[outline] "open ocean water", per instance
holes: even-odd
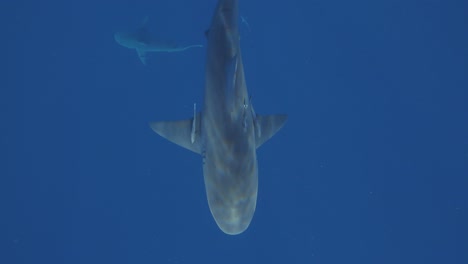
[[[200,157],[159,137],[148,126],[148,121],[190,118],[193,113],[193,103],[202,104],[206,45],[205,31],[210,23],[216,1],[163,0],[137,1],[1,0],[0,7],[0,264],[204,263],[228,264],[269,263],[367,263],[371,264],[420,263],[468,264],[468,2],[455,0],[346,1],[342,0],[239,1],[241,42],[247,85],[257,113],[287,113],[290,117],[282,130],[258,150],[259,190],[256,213],[247,231],[237,236],[226,235],[216,226],[207,205]],[[201,44],[205,47],[174,53],[151,54],[145,67],[133,51],[120,46],[113,40],[114,31],[137,28],[147,15],[149,28],[155,35],[185,44]]]

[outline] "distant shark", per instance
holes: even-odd
[[[193,118],[182,120],[153,122],[149,124],[156,133],[172,142],[201,155],[203,160],[203,170],[206,194],[211,213],[219,228],[226,234],[235,235],[244,232],[248,227],[253,217],[256,207],[258,184],[258,170],[256,150],[276,133],[284,125],[287,115],[256,115],[246,85],[239,40],[238,19],[238,0],[219,0],[209,29],[206,33],[208,41],[205,75],[204,108],[198,113],[195,104]]]
[[[173,42],[160,40],[153,37],[147,26],[148,17],[146,17],[143,21],[142,25],[138,29],[134,31],[127,31],[115,32],[114,37],[115,41],[122,46],[131,49],[135,49],[141,62],[146,65],[148,52],[178,52],[186,50],[190,48],[199,47],[203,47],[203,45],[197,45],[181,46]]]

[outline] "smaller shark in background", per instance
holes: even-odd
[[[203,47],[203,45],[197,45],[181,46],[173,42],[169,41],[164,41],[153,37],[147,26],[148,17],[145,17],[142,24],[139,28],[134,31],[127,31],[115,32],[114,37],[115,41],[122,46],[131,49],[135,49],[138,55],[141,62],[146,65],[148,52],[178,52],[186,50],[190,48],[199,47]]]

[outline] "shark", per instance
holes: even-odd
[[[164,41],[160,39],[155,38],[151,33],[147,25],[148,18],[146,16],[141,26],[133,31],[120,31],[114,33],[114,38],[117,43],[124,47],[131,49],[135,49],[141,62],[145,65],[147,64],[147,53],[152,52],[177,52],[184,51],[191,48],[202,47],[204,45],[194,45],[182,46],[172,41]]]
[[[164,138],[184,148],[202,155],[203,172],[206,195],[211,213],[218,227],[226,234],[235,235],[243,233],[250,225],[256,208],[258,189],[258,176],[257,149],[261,146],[283,127],[287,119],[287,115],[283,114],[267,115],[260,115],[255,112],[246,84],[240,46],[240,39],[238,25],[238,0],[219,0],[216,7],[209,29],[205,33],[207,40],[207,50],[205,72],[205,80],[203,108],[198,111],[195,103],[193,109],[193,116],[188,119],[150,122],[151,129]]]

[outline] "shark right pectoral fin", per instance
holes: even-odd
[[[138,56],[141,62],[145,65],[146,65],[147,57],[147,52],[143,50],[137,49],[136,49]]]
[[[256,115],[255,120],[256,148],[258,148],[275,134],[279,131],[286,121],[288,115],[279,114],[277,115]]]
[[[178,145],[199,154],[203,153],[202,152],[202,147],[200,135],[200,113],[196,114],[194,118],[183,120],[172,121],[150,122],[150,126],[152,130],[164,138]]]

